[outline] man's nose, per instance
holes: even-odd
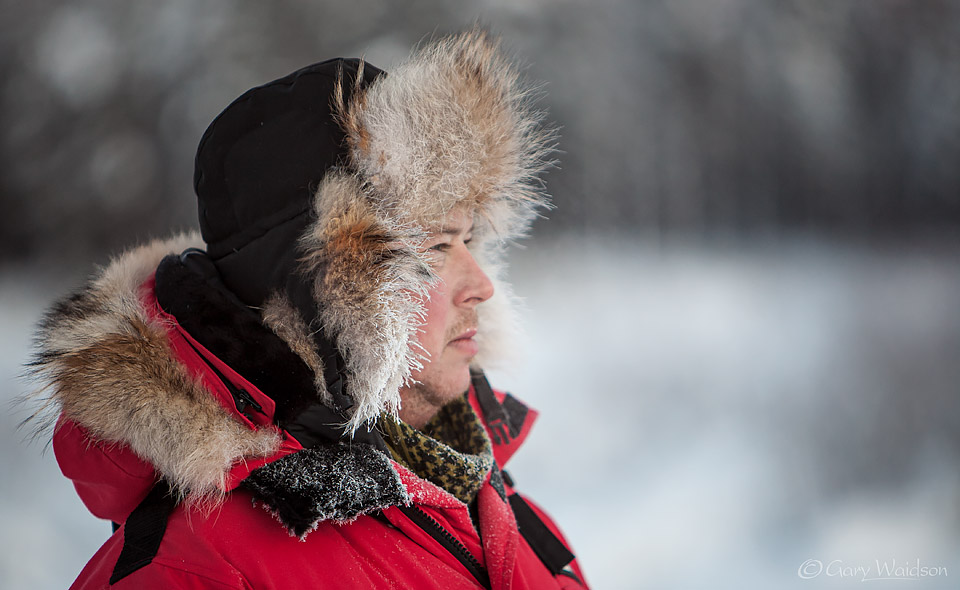
[[[464,272],[460,299],[459,303],[470,305],[476,305],[490,299],[494,293],[494,285],[489,277],[478,264],[472,253],[468,250],[464,248]]]

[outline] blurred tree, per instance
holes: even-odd
[[[558,207],[545,231],[566,229],[738,234],[794,228],[856,235],[955,230],[960,222],[960,20],[960,5],[943,0],[918,4],[887,0],[863,3],[797,1],[779,5],[752,0],[705,2],[488,0],[466,9],[452,1],[318,3],[305,0],[239,4],[216,0],[199,5],[183,0],[141,5],[108,0],[80,4],[54,0],[38,4],[3,2],[0,116],[0,241],[5,259],[40,254],[89,259],[144,237],[193,226],[192,157],[205,124],[243,90],[329,56],[362,54],[387,68],[425,36],[468,27],[477,20],[502,34],[506,44],[528,63],[530,78],[546,81],[542,103],[563,132],[561,166],[547,177]]]

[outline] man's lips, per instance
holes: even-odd
[[[453,341],[460,340],[471,339],[475,336],[477,332],[476,327],[467,329],[457,337],[453,339]]]
[[[472,356],[476,355],[479,351],[479,347],[474,338],[478,330],[474,328],[470,328],[462,333],[457,337],[450,341],[448,345],[467,355]]]

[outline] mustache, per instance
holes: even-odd
[[[478,327],[478,315],[476,310],[470,310],[463,313],[463,315],[448,329],[446,334],[445,334],[447,342],[451,341],[470,329]]]

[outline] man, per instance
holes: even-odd
[[[537,180],[553,141],[528,106],[513,69],[483,32],[471,32],[429,44],[388,75],[358,60],[338,59],[316,64],[243,94],[217,117],[200,140],[195,173],[202,237],[185,236],[135,249],[118,258],[81,292],[57,304],[41,325],[36,370],[49,384],[51,405],[59,411],[53,444],[60,464],[93,514],[113,521],[118,529],[79,575],[76,588],[581,588],[584,577],[556,527],[542,511],[515,491],[502,467],[528,434],[534,414],[513,397],[492,391],[479,367],[509,337],[510,299],[500,277],[503,242],[521,236],[545,200]]]

